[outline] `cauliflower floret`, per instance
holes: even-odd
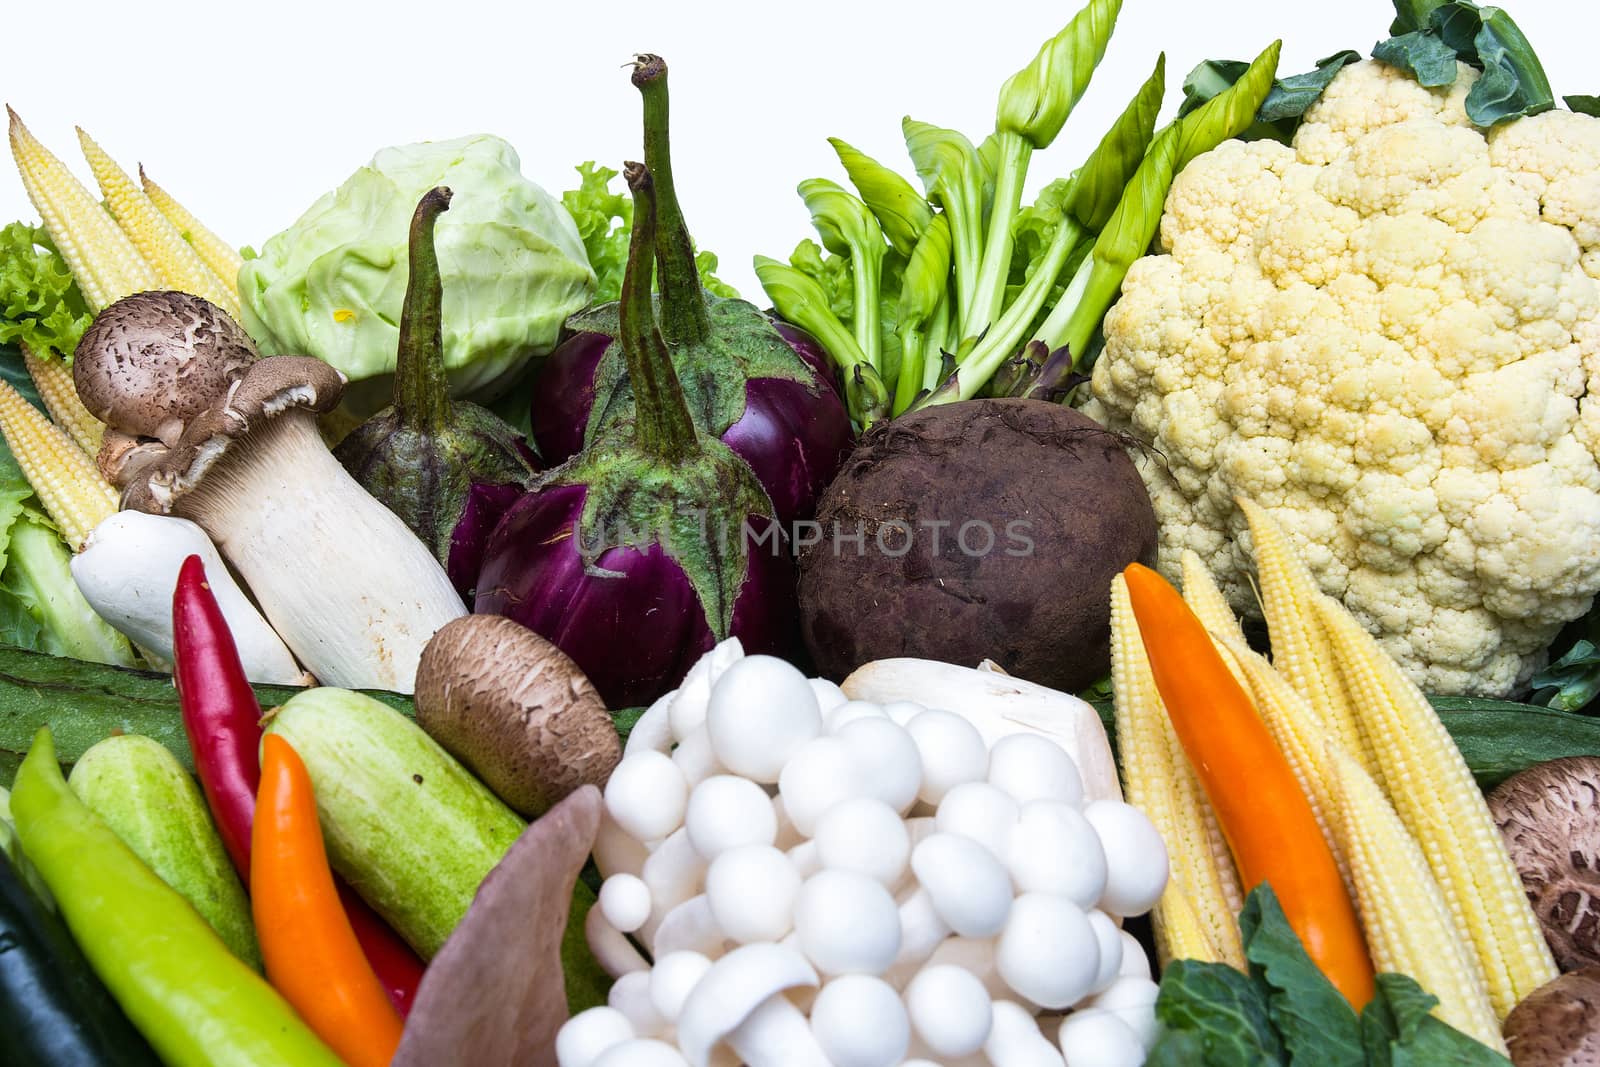
[[[1561,625],[1587,611],[1600,583],[1600,120],[1561,111],[1525,118],[1485,133],[1472,125],[1462,103],[1477,74],[1464,66],[1450,89],[1425,89],[1399,71],[1369,60],[1344,68],[1309,112],[1293,144],[1227,142],[1181,171],[1165,205],[1157,254],[1136,263],[1105,323],[1106,348],[1093,369],[1091,414],[1152,444],[1138,463],[1162,522],[1161,565],[1171,577],[1185,548],[1201,554],[1238,610],[1259,611],[1249,580],[1248,537],[1234,498],[1253,497],[1288,530],[1326,593],[1339,597],[1429,691],[1505,695],[1526,682]]]

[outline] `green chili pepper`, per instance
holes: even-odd
[[[234,955],[200,915],[136,857],[118,837],[71,792],[61,774],[49,728],[40,729],[17,775],[11,799],[17,833],[25,851],[56,898],[62,917],[101,980],[168,1067],[340,1067],[340,1062],[272,988]]]

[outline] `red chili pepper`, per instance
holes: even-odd
[[[194,755],[197,773],[223,842],[242,879],[249,885],[251,836],[260,776],[261,708],[243,670],[232,635],[206,580],[201,558],[191,554],[180,569],[173,602],[175,679],[185,732]],[[421,959],[352,891],[340,881],[339,893],[362,949],[402,1017],[408,1013],[423,972]]]

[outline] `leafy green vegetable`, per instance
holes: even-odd
[[[0,344],[23,344],[43,359],[54,353],[70,361],[78,340],[93,318],[68,268],[44,229],[17,221],[0,229]]]
[[[1569,95],[1562,98],[1564,102],[1570,110],[1577,113],[1600,117],[1600,96],[1588,95]]]
[[[22,648],[99,663],[130,665],[135,661],[129,641],[92,611],[69,572],[70,552],[42,510],[13,455],[0,442],[0,642]]]
[[[1532,678],[1533,701],[1559,710],[1575,712],[1587,706],[1600,692],[1600,651],[1589,638],[1580,638],[1566,653]]]
[[[1266,986],[1271,1015],[1290,1060],[1316,1060],[1324,1067],[1360,1067],[1363,1061],[1360,1021],[1349,1003],[1319,971],[1304,950],[1271,890],[1250,894],[1238,920],[1253,980]]]
[[[1483,72],[1464,100],[1468,117],[1477,125],[1487,127],[1522,116],[1537,114],[1554,107],[1554,96],[1544,70],[1525,35],[1505,11],[1495,6],[1481,7],[1470,0],[1395,0],[1397,16],[1390,28],[1391,38],[1374,46],[1373,57],[1408,72],[1425,86],[1436,87],[1455,83],[1457,59]]]
[[[1155,1014],[1164,1028],[1146,1062],[1157,1065],[1202,1065],[1206,1067],[1422,1067],[1426,1065],[1459,1065],[1463,1067],[1507,1067],[1508,1059],[1427,1013],[1439,1002],[1405,975],[1379,974],[1376,995],[1359,1015],[1312,962],[1266,883],[1251,891],[1239,920],[1251,973],[1247,976],[1224,964],[1185,960],[1172,961],[1163,973]]]
[[[1287,144],[1292,138],[1304,114],[1343,67],[1361,59],[1360,53],[1344,50],[1319,60],[1312,71],[1277,79],[1258,110],[1255,122],[1238,136],[1242,140],[1275,139]],[[1185,116],[1232,85],[1243,75],[1249,64],[1238,60],[1205,60],[1190,71],[1183,83],[1184,99],[1179,110],[1179,117]]]
[[[597,280],[593,302],[598,304],[619,300],[632,223],[633,208],[631,198],[624,192],[612,190],[611,182],[620,172],[588,161],[576,166],[580,179],[579,187],[561,193],[561,202],[575,222]],[[702,284],[710,293],[727,298],[738,298],[736,289],[714,276],[719,260],[710,251],[697,251],[695,259]]]
[[[1282,1042],[1273,1026],[1265,986],[1226,965],[1178,959],[1165,967],[1155,1011],[1164,1029],[1146,1063],[1183,1063],[1213,1067],[1242,1067],[1249,1064],[1274,1065],[1286,1063]],[[1197,1038],[1201,1054],[1198,1058],[1176,1057],[1162,1047],[1182,1033]]]

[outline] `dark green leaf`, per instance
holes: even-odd
[[[1475,124],[1486,127],[1507,120],[1543,112],[1554,107],[1554,96],[1544,71],[1530,44],[1511,18],[1501,8],[1481,8],[1481,24],[1473,39],[1478,63],[1485,71],[1469,92],[1465,102],[1467,114]]]
[[[1312,71],[1277,79],[1258,112],[1258,120],[1275,124],[1287,119],[1300,119],[1344,66],[1362,60],[1359,52],[1345,50],[1319,60]]]
[[[632,730],[647,709],[642,707],[623,709],[612,713],[613,723],[622,741],[625,745]]]
[[[1372,57],[1408,73],[1423,86],[1436,87],[1453,84],[1457,75],[1457,53],[1436,35],[1426,31],[1413,31],[1374,45]]]
[[[1187,1032],[1194,1036],[1203,1055],[1198,1060],[1191,1056],[1182,1062],[1228,1067],[1247,1064],[1266,1066],[1285,1064],[1284,1048],[1271,1022],[1265,986],[1226,965],[1188,960],[1175,960],[1164,969],[1156,1010],[1157,1017],[1167,1032]],[[1196,1042],[1190,1042],[1187,1049],[1194,1050]]]
[[[1243,140],[1274,139],[1288,144],[1305,112],[1318,98],[1343,67],[1362,58],[1353,50],[1345,50],[1319,60],[1312,71],[1275,80],[1257,112],[1255,122],[1238,136]],[[1248,67],[1247,63],[1235,60],[1206,60],[1193,69],[1183,83],[1184,98],[1178,116],[1186,115],[1236,82]]]
[[[1292,1062],[1318,1063],[1320,1067],[1363,1067],[1361,1026],[1353,1008],[1311,960],[1269,886],[1264,883],[1248,896],[1239,921],[1253,979],[1267,986],[1271,1017]]]
[[[1540,113],[1554,106],[1554,97],[1542,66],[1528,41],[1511,17],[1498,7],[1480,7],[1469,0],[1396,0],[1397,17],[1390,31],[1396,35],[1374,47],[1373,57],[1408,72],[1424,86],[1436,87],[1454,84],[1458,60],[1483,71],[1466,98],[1465,109],[1473,123],[1486,127],[1521,116]]]
[[[1600,118],[1600,96],[1588,95],[1568,95],[1562,98],[1567,107],[1574,112]]]
[[[1148,1053],[1144,1061],[1145,1067],[1190,1067],[1207,1062],[1205,1045],[1200,1036],[1193,1031],[1183,1030],[1164,1030]]]
[[[1532,677],[1533,701],[1564,711],[1577,711],[1589,704],[1600,691],[1600,652],[1592,642],[1581,638],[1563,656]]]
[[[1500,1054],[1429,1014],[1438,1001],[1409,977],[1396,974],[1381,974],[1377,976],[1375,996],[1362,1013],[1361,1030],[1368,1063],[1376,1067],[1508,1067],[1510,1061]]]

